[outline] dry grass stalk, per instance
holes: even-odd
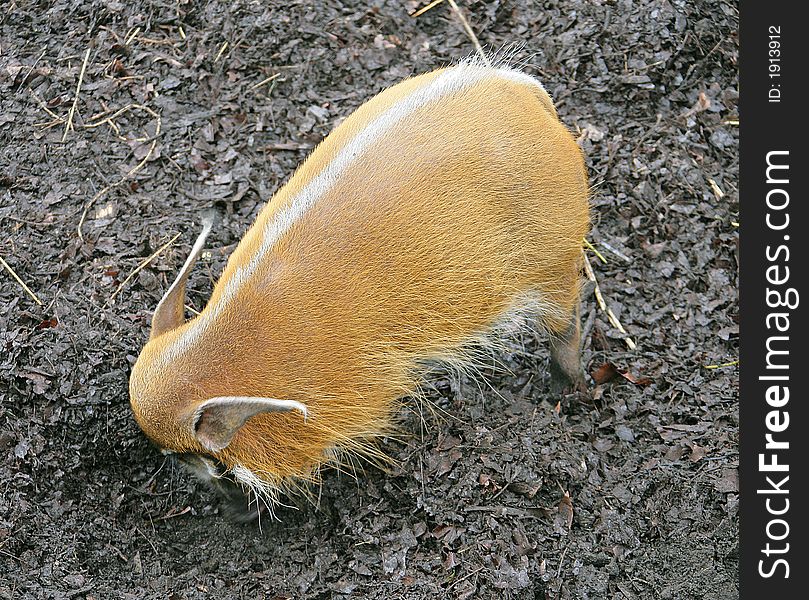
[[[602,263],[606,264],[608,262],[607,261],[601,253],[585,238],[583,242],[587,247],[590,250],[600,259]]]
[[[270,82],[274,80],[281,75],[279,74],[281,73],[275,73],[275,74],[255,84],[248,89],[252,90],[257,89],[265,84]]]
[[[729,367],[738,365],[740,360],[735,360],[733,361],[727,362],[719,364],[708,365],[704,365],[704,368],[713,370],[716,369]]]
[[[717,200],[721,200],[725,195],[725,194],[714,179],[708,177],[708,181],[712,191],[717,199]]]
[[[64,132],[61,141],[65,143],[69,131],[73,130],[73,126],[72,122],[77,106],[81,88],[89,59],[91,49],[88,47],[83,61],[75,94],[74,100],[69,110]]]
[[[42,306],[43,303],[37,296],[23,281],[5,260],[0,256],[0,263],[22,287],[25,291],[38,305]]]
[[[52,121],[35,123],[34,127],[41,127],[44,129],[48,129],[55,126],[60,125],[65,122],[65,117],[61,117],[49,109],[44,101],[40,98],[37,95],[32,88],[28,87],[28,89],[38,104],[52,119]]]
[[[588,279],[594,283],[594,293],[598,304],[601,309],[607,316],[610,322],[624,337],[624,341],[630,350],[636,350],[636,345],[610,308],[607,306],[588,258],[585,253],[583,256],[585,269]]]
[[[117,130],[112,119],[129,110],[134,109],[143,110],[155,118],[156,122],[155,134],[151,137],[152,141],[147,153],[140,162],[116,182],[106,186],[96,194],[84,208],[77,227],[77,232],[79,239],[83,242],[82,228],[89,210],[95,203],[100,198],[114,188],[125,182],[141,169],[147,163],[153,152],[160,134],[162,123],[160,115],[151,109],[145,106],[137,104],[130,104],[98,122],[86,125],[85,128],[92,128],[107,122],[113,124],[113,128]],[[137,138],[138,141],[149,141],[149,137]]]
[[[478,39],[465,17],[454,0],[448,0],[449,3],[452,9],[461,21],[462,25],[484,63],[487,65],[491,64],[482,47],[478,40]]]
[[[25,77],[20,81],[24,82],[28,81],[31,75],[38,64],[45,54],[47,50],[47,46],[45,46],[39,55],[29,69]]]
[[[228,47],[229,43],[225,41],[220,48],[213,62],[215,63],[218,62]]]
[[[434,0],[428,4],[410,15],[413,19],[425,13],[436,6],[445,0]]]
[[[178,233],[146,259],[137,266],[119,285],[107,301],[107,304],[111,304],[118,294],[132,278],[150,263],[155,258],[169,247],[180,237],[181,233]]]
[[[454,0],[447,0],[452,10],[459,19],[467,35],[472,42],[481,58],[486,65],[491,64],[468,21]],[[411,17],[415,18],[425,13],[445,0],[434,0],[412,14]]]
[[[140,26],[138,26],[131,30],[130,32],[125,38],[124,45],[130,45],[132,42],[136,37],[140,31]]]

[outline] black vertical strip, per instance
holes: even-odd
[[[809,592],[809,532],[807,528],[807,497],[809,421],[804,360],[807,329],[806,257],[809,253],[806,215],[808,166],[806,162],[806,97],[803,91],[809,59],[809,33],[798,13],[803,3],[744,0],[740,6],[740,345],[740,450],[740,586],[742,599],[779,598],[805,598]]]

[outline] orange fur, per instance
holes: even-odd
[[[374,142],[276,243],[261,264],[189,350],[166,361],[161,358],[201,316],[149,341],[133,370],[130,387],[133,412],[146,434],[165,449],[205,454],[188,422],[199,403],[214,396],[253,396],[292,399],[307,405],[308,419],[297,413],[261,414],[249,420],[225,449],[213,456],[228,468],[243,467],[271,485],[281,484],[288,478],[311,478],[335,450],[362,451],[367,440],[387,431],[401,397],[414,392],[422,365],[431,361],[464,362],[467,346],[486,338],[509,313],[528,307],[552,333],[565,331],[578,300],[581,242],[589,227],[586,172],[581,152],[540,87],[491,75],[464,89],[424,105]],[[368,123],[444,72],[438,71],[410,79],[385,91],[361,106],[327,137],[266,206],[230,258],[205,311],[226,299],[226,286],[261,247],[265,227]]]

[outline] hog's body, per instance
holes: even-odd
[[[571,383],[580,384],[577,318],[581,245],[588,228],[587,180],[582,155],[570,133],[559,121],[549,97],[535,80],[517,71],[464,64],[409,79],[383,92],[360,107],[329,135],[267,204],[232,255],[203,313],[183,323],[181,280],[164,299],[155,316],[153,334],[133,370],[130,384],[133,412],[146,434],[164,449],[214,459],[236,479],[258,491],[276,489],[289,478],[309,478],[341,450],[357,450],[388,428],[400,398],[413,392],[422,365],[435,361],[463,363],[469,346],[486,339],[498,325],[515,313],[532,314],[554,335],[554,361]],[[248,404],[251,397],[295,401],[264,410]]]

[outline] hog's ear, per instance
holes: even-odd
[[[177,277],[159,303],[153,315],[150,340],[154,339],[162,334],[175,328],[184,323],[184,308],[186,283],[192,269],[204,246],[205,240],[210,232],[213,222],[212,216],[208,216],[203,221],[203,228],[196,240],[190,254],[184,264]]]
[[[230,443],[237,432],[251,417],[264,413],[287,412],[294,410],[300,411],[306,419],[307,413],[307,407],[298,401],[256,397],[216,397],[205,401],[195,411],[193,421],[194,435],[201,445],[209,451],[216,452],[226,448]]]

